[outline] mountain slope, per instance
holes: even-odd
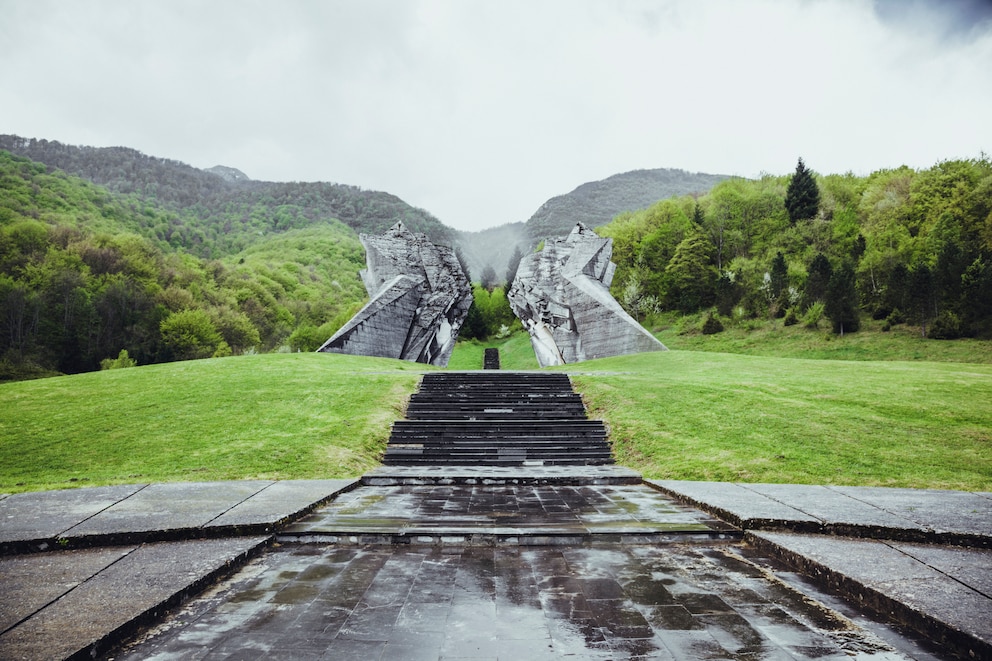
[[[411,206],[396,196],[384,192],[364,190],[356,186],[319,182],[266,182],[250,180],[234,168],[216,166],[209,171],[201,170],[177,161],[149,156],[125,147],[94,148],[67,145],[54,141],[30,139],[12,135],[0,135],[0,149],[99,184],[113,192],[132,197],[136,208],[149,203],[174,215],[165,222],[159,222],[142,233],[163,248],[183,249],[204,258],[218,258],[235,253],[274,234],[337,219],[358,232],[380,233],[399,221],[441,243],[451,244],[456,234],[428,212]]]
[[[603,180],[585,183],[568,193],[551,198],[540,207],[526,223],[528,233],[532,239],[539,241],[547,237],[567,234],[578,221],[593,228],[608,223],[619,213],[647,208],[660,200],[688,194],[705,193],[728,176],[686,172],[682,169],[663,169],[637,170],[611,176]]]

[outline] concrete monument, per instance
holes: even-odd
[[[558,365],[597,358],[647,351],[667,350],[665,346],[625,312],[609,291],[616,265],[610,261],[612,254],[612,239],[600,237],[579,222],[567,237],[547,240],[542,251],[523,257],[508,295],[511,307],[530,334],[533,347],[540,366]]]
[[[425,235],[407,230],[402,223],[398,223],[380,236],[359,235],[366,250],[367,268],[359,272],[371,299],[357,314],[320,347],[317,351],[396,358],[445,367],[448,362],[460,328],[472,302],[471,286],[452,248],[433,244]]]

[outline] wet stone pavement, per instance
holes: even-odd
[[[910,658],[845,617],[812,601],[743,556],[736,544],[555,548],[549,547],[377,546],[353,547],[307,544],[275,547],[252,562],[230,580],[192,602],[117,659],[130,659],[557,659],[903,659]]]
[[[697,509],[683,505],[645,485],[573,485],[402,486],[362,487],[340,496],[305,519],[284,529],[281,538],[290,539],[295,535],[319,542],[321,536],[339,543],[392,542],[399,536],[430,544],[440,540],[451,543],[453,537],[464,542],[551,543],[556,539],[564,543],[588,541],[650,541],[662,534],[670,541],[672,534],[703,535],[714,538],[740,537],[739,531]]]

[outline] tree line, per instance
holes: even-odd
[[[614,239],[614,260],[619,265],[612,292],[631,314],[643,318],[659,311],[674,310],[688,313],[711,309],[716,319],[769,317],[816,327],[822,318],[838,333],[857,331],[864,316],[885,321],[884,328],[903,323],[914,323],[926,337],[992,337],[992,163],[983,155],[980,159],[944,161],[920,172],[906,167],[879,171],[867,176],[815,174],[801,159],[791,176],[765,176],[758,180],[730,179],[717,184],[707,195],[666,199],[642,211],[621,214],[598,232]]]
[[[121,358],[141,364],[258,351],[313,350],[358,310],[366,295],[357,272],[364,266],[364,251],[353,230],[334,220],[282,233],[221,259],[206,259],[181,251],[167,250],[138,231],[150,215],[106,189],[0,151],[0,379],[95,370]],[[149,207],[152,218],[162,210]]]

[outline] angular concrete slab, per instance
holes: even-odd
[[[16,585],[27,578],[55,570],[57,575],[70,577],[77,585],[10,628],[0,633],[0,659],[64,659],[76,654],[96,656],[102,654],[162,610],[177,605],[182,597],[197,591],[226,570],[245,560],[265,543],[266,537],[232,539],[158,543],[105,551],[82,550],[55,554],[24,556],[11,565],[4,561],[5,568],[13,572],[2,579]],[[49,596],[66,586],[55,581],[48,592]],[[84,578],[82,574],[95,569],[95,573]],[[33,561],[47,566],[30,567]],[[61,565],[64,569],[54,569],[53,565]]]
[[[23,493],[15,494],[0,501],[0,552],[5,552],[18,543],[33,543],[35,550],[50,548],[52,540],[62,536],[70,529],[124,500],[148,486],[140,484]]]
[[[76,537],[157,531],[170,531],[196,529],[208,524],[270,485],[273,481],[233,481],[227,482],[177,483],[160,483],[151,485],[122,501],[66,531],[65,536]]]
[[[59,551],[0,558],[0,593],[3,597],[0,601],[0,633],[5,632],[72,590],[99,572],[136,549],[133,545],[100,549],[73,551]]]
[[[305,512],[320,503],[357,485],[360,481],[356,479],[341,479],[337,480],[295,480],[279,481],[269,485],[206,524],[207,528],[230,526],[240,527],[251,526],[265,526],[274,527]]]
[[[651,480],[646,479],[645,483],[652,485],[664,492],[686,502],[690,503],[745,529],[786,526],[815,530],[820,527],[820,520],[780,501],[760,494],[739,484],[730,483],[665,480]]]
[[[741,484],[743,488],[750,490],[794,508],[819,520],[825,527],[846,528],[882,529],[925,532],[923,528],[915,521],[892,513],[855,498],[850,497],[843,491],[824,486],[781,484]]]
[[[871,632],[815,602],[740,556],[732,546],[695,546],[580,548],[404,547],[403,548],[293,546],[270,549],[207,598],[196,599],[121,654],[117,659],[240,658],[342,659],[346,658],[415,659],[668,659],[737,658],[764,660],[846,659],[851,658],[903,661],[909,658]]]
[[[750,532],[747,538],[759,548],[773,554],[827,587],[838,591],[861,607],[891,618],[968,658],[992,658],[992,600],[989,593],[981,591],[989,580],[980,576],[992,574],[992,551],[959,549],[954,551],[921,545],[894,544],[873,540],[767,532]],[[971,576],[976,588],[963,583],[958,574]],[[945,573],[958,567],[957,575]]]
[[[992,500],[978,493],[893,488],[703,482],[664,480],[644,480],[665,492],[745,529],[790,530],[799,532],[826,533],[896,540],[992,547]]]
[[[941,537],[947,538],[953,542],[955,537],[968,538],[973,542],[984,540],[983,545],[992,547],[992,499],[980,494],[960,491],[928,490],[872,487],[830,487],[830,489],[911,521]]]

